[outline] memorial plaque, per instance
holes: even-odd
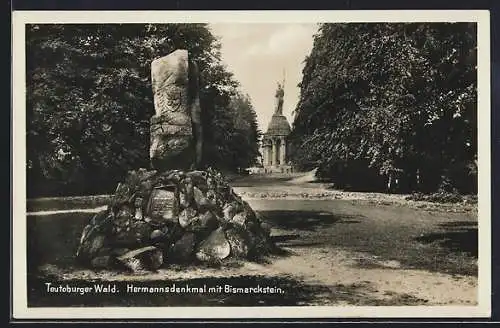
[[[151,194],[148,207],[148,214],[151,218],[156,219],[161,218],[165,220],[176,221],[174,218],[173,208],[174,200],[174,192],[162,189],[154,189]]]

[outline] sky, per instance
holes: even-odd
[[[213,34],[217,36],[221,43],[221,53],[223,62],[227,65],[228,70],[233,73],[236,80],[240,82],[240,90],[250,96],[254,108],[257,114],[260,131],[265,132],[275,108],[275,94],[277,87],[277,83],[282,81],[285,74],[284,100],[283,111],[291,126],[293,120],[292,113],[299,99],[300,90],[297,85],[302,80],[302,71],[305,59],[312,49],[314,35],[317,31],[317,24],[299,24],[277,23],[271,24],[253,23],[217,23],[210,26]]]

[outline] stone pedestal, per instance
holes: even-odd
[[[272,154],[271,159],[270,166],[274,166],[277,165],[277,162],[276,158],[277,154],[277,143],[275,139],[272,139]]]
[[[262,146],[262,162],[263,166],[266,166],[268,162],[268,148],[264,146],[263,148]]]
[[[286,142],[285,138],[283,138],[281,139],[280,150],[280,163],[281,165],[285,165],[286,163]]]

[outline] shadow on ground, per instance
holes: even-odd
[[[439,226],[443,231],[423,235],[416,238],[417,241],[428,244],[437,244],[442,247],[449,249],[454,252],[463,252],[475,257],[478,257],[478,235],[477,222],[473,221],[453,221],[440,224]]]
[[[366,214],[348,214],[355,206],[339,201],[330,209],[324,207],[320,201],[315,203],[301,202],[307,209],[299,209],[293,204],[275,204],[274,207],[290,205],[288,210],[275,209],[259,211],[261,218],[273,227],[275,235],[273,239],[279,247],[290,250],[294,247],[320,247],[326,249],[342,249],[365,254],[368,260],[353,265],[365,269],[415,269],[452,274],[459,274],[477,276],[477,261],[478,249],[477,222],[470,220],[450,220],[446,217],[433,217],[414,210],[402,209],[383,210],[375,207],[367,207]],[[461,219],[465,215],[455,215]],[[356,207],[357,212],[362,207]]]
[[[259,211],[259,214],[262,219],[276,228],[288,230],[293,230],[297,229],[299,230],[314,231],[337,223],[340,224],[346,224],[361,223],[363,216],[345,215],[347,214],[337,215],[325,211],[297,210],[271,210],[269,211]]]
[[[68,307],[91,306],[291,306],[348,304],[360,306],[367,305],[416,305],[425,304],[426,300],[419,299],[406,294],[375,296],[377,291],[368,283],[327,285],[319,283],[306,283],[289,275],[270,276],[264,275],[243,275],[231,277],[214,277],[177,281],[169,280],[145,281],[138,278],[134,281],[113,281],[113,278],[101,282],[106,285],[115,283],[121,292],[115,294],[111,293],[90,293],[83,295],[76,293],[48,293],[45,283],[51,281],[55,287],[60,284],[81,287],[90,286],[100,282],[99,278],[88,280],[71,277],[72,272],[79,269],[74,263],[74,256],[82,228],[88,220],[89,213],[71,213],[40,216],[28,216],[28,232],[27,236],[28,258],[28,303],[30,307]],[[347,216],[341,217],[323,212],[306,211],[302,212],[272,211],[267,213],[276,225],[305,229],[296,233],[291,232],[273,237],[277,245],[295,246],[313,246],[324,241],[315,241],[313,237],[316,233],[309,233],[309,238],[302,238],[306,231],[344,222],[359,221]],[[137,286],[164,287],[175,283],[180,286],[200,287],[204,285],[212,287],[229,285],[235,287],[268,287],[281,288],[282,293],[228,293],[223,291],[215,293],[126,293],[126,283],[131,283]],[[56,268],[57,274],[52,274],[38,270],[39,266],[50,264]],[[299,222],[301,217],[306,217],[308,224],[304,225]],[[282,255],[290,254],[284,251]],[[63,276],[67,278],[61,282]],[[290,222],[285,221],[290,218]]]
[[[28,272],[34,272],[38,266],[49,263],[63,267],[73,267],[75,263],[75,256],[82,230],[87,223],[92,214],[84,213],[63,213],[40,216],[27,216],[27,246]]]
[[[373,255],[382,261],[394,260],[401,262],[401,269],[410,268],[449,273],[477,275],[477,222],[467,220],[457,221],[446,218],[426,217],[426,233],[418,237],[413,220],[414,211],[403,212],[400,208],[390,211],[384,209],[382,214],[375,212],[378,208],[368,207],[357,207],[357,212],[365,215],[352,215],[354,206],[347,202],[335,202],[333,207],[330,202],[313,201],[301,203],[268,201],[268,209],[259,211],[259,215],[273,227],[272,238],[283,251],[283,257],[293,253],[293,247],[321,247],[329,257],[329,249],[345,249]],[[49,215],[27,217],[28,277],[29,306],[135,306],[177,306],[181,305],[198,306],[244,306],[352,304],[357,305],[410,305],[425,304],[425,300],[417,299],[405,294],[386,295],[382,298],[375,298],[374,294],[380,294],[367,284],[341,285],[307,284],[290,276],[266,276],[245,274],[237,277],[218,277],[187,280],[176,283],[245,286],[274,286],[284,289],[285,294],[157,294],[121,294],[78,295],[48,294],[43,283],[50,281],[58,282],[58,277],[39,276],[38,267],[48,264],[56,266],[59,272],[71,273],[75,268],[74,256],[83,227],[91,214],[85,213],[61,213]],[[89,283],[75,278],[63,282],[71,285]],[[167,280],[146,283],[164,285],[173,282]],[[373,264],[367,262],[357,264],[366,269]],[[116,284],[126,284],[122,281]]]
[[[230,183],[232,187],[246,187],[267,186],[273,186],[278,184],[282,184],[291,181],[296,176],[292,175],[249,175],[251,176],[240,177],[234,178]]]
[[[63,269],[76,269],[78,268],[75,262],[75,256],[82,230],[87,223],[92,214],[84,213],[58,213],[40,216],[34,216],[28,215],[27,220],[27,248],[28,272],[36,272],[37,268],[46,264],[51,264]],[[332,224],[342,219],[333,216],[328,213],[307,211],[297,213],[293,211],[272,211],[272,219],[277,219],[277,225],[283,225],[289,228],[301,227],[301,229],[312,231],[322,225]],[[310,238],[306,238],[301,234],[297,233],[273,236],[271,238],[278,245],[271,254],[279,256],[288,256],[292,254],[282,247],[284,246],[288,247],[299,246],[314,246],[322,244],[322,241],[318,242]],[[254,260],[260,263],[266,263],[266,259]],[[305,218],[308,223],[306,224],[301,223],[301,218]],[[287,218],[293,217],[294,218],[287,223]],[[275,216],[275,212],[284,212]]]

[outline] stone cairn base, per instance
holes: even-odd
[[[130,171],[125,182],[119,184],[106,210],[93,216],[83,230],[76,256],[79,262],[89,267],[105,269],[118,268],[126,268],[133,271],[155,270],[168,263],[220,263],[228,259],[254,259],[269,253],[274,247],[269,238],[270,228],[259,219],[248,203],[235,193],[225,180],[222,175],[214,170],[184,172],[179,170],[160,172],[141,169],[135,171]]]

